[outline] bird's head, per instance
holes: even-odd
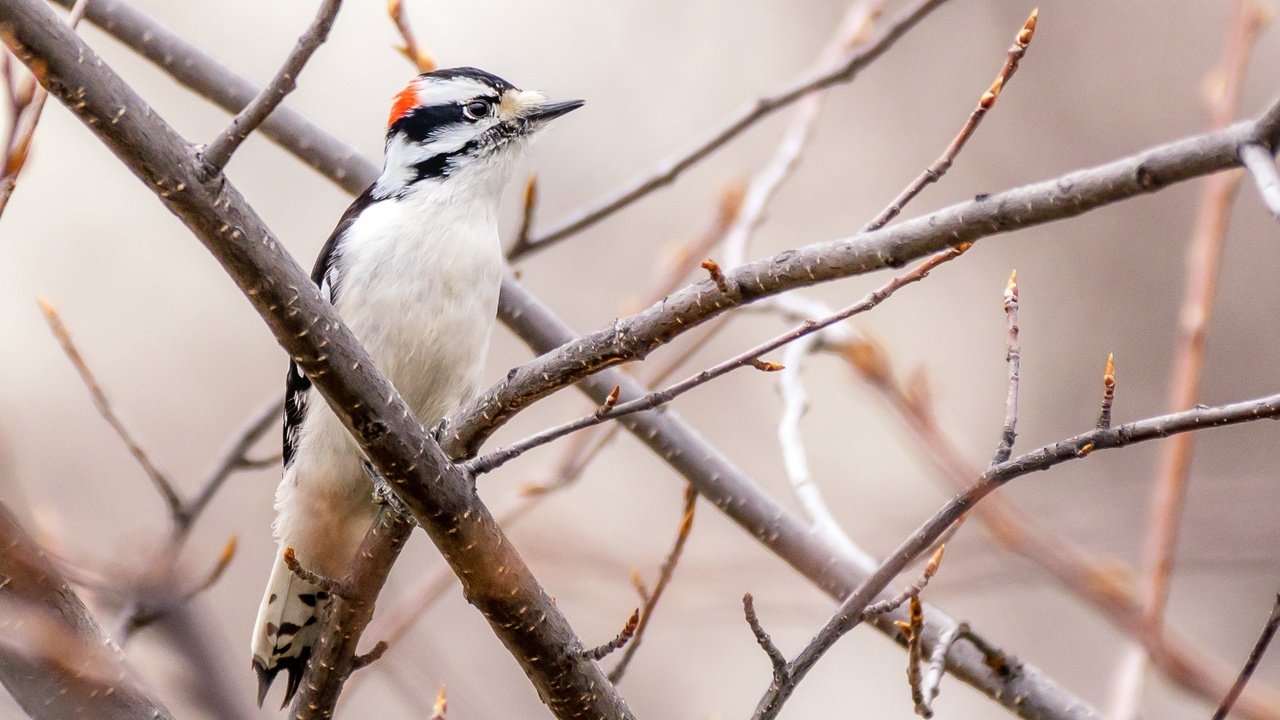
[[[514,164],[531,138],[550,121],[583,105],[581,100],[551,101],[541,93],[520,89],[494,75],[471,67],[435,70],[415,77],[395,98],[388,121],[385,166],[374,192],[384,197],[404,194],[420,183],[463,183],[477,191],[488,190],[497,193],[505,185]]]

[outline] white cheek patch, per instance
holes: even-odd
[[[522,116],[543,106],[548,99],[545,95],[536,91],[512,89],[505,92],[502,96],[499,108],[499,114],[504,119],[511,119]]]

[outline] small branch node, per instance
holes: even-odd
[[[357,656],[353,659],[352,668],[353,672],[367,667],[381,658],[389,647],[388,643],[384,640],[380,640],[366,653]]]
[[[880,615],[894,611],[909,599],[916,598],[927,586],[940,567],[946,545],[942,543],[931,557],[917,581],[893,598],[871,604],[863,611],[866,616]]]
[[[707,271],[710,277],[720,291],[727,295],[731,293],[731,289],[728,281],[724,273],[718,263],[712,259],[706,259],[699,266]]]
[[[769,372],[767,373],[777,372],[785,369],[785,366],[774,362],[762,360],[758,358],[755,358],[750,361],[752,367],[763,372]]]

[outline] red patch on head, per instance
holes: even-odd
[[[418,105],[417,88],[417,79],[409,83],[407,87],[401,91],[395,96],[387,124],[389,127],[413,110]]]

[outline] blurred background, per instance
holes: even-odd
[[[286,357],[223,272],[175,218],[65,109],[51,101],[0,230],[0,497],[57,556],[73,566],[126,578],[168,534],[164,504],[95,408],[36,308],[37,295],[53,302],[118,410],[158,464],[191,493],[237,427],[283,386]],[[1093,427],[1105,357],[1116,353],[1118,422],[1164,412],[1199,181],[1070,220],[990,239],[856,322],[882,345],[898,375],[926,372],[940,423],[972,464],[986,465],[1005,411],[1005,322],[1000,297],[1011,269],[1020,275],[1023,361],[1019,452]],[[810,67],[847,9],[844,0],[706,2],[537,0],[523,2],[404,0],[419,39],[442,65],[478,65],[524,86],[589,102],[536,145],[526,166],[539,174],[543,227],[690,145],[731,113]],[[908,209],[906,216],[1097,163],[1207,128],[1206,77],[1218,63],[1234,4],[1225,0],[1041,0],[1040,28],[1018,74],[950,174]],[[834,88],[795,176],[780,192],[747,257],[854,233],[947,145],[989,83],[1032,5],[1001,0],[951,1],[850,84]],[[620,689],[640,718],[747,718],[769,680],[768,664],[742,619],[741,594],[752,591],[765,626],[792,655],[828,616],[834,603],[704,502],[677,572]],[[1168,621],[1235,670],[1247,656],[1280,582],[1276,425],[1264,423],[1198,434]],[[628,577],[633,567],[651,583],[679,524],[683,480],[623,433],[573,486],[549,498],[509,533],[587,643],[610,639],[638,601]],[[682,246],[705,233],[725,185],[748,178],[767,163],[791,114],[783,110],[648,199],[519,265],[526,286],[584,332],[634,309]],[[837,358],[815,357],[803,373],[812,404],[802,426],[813,475],[848,534],[873,554],[885,554],[951,495],[895,413]],[[1106,711],[1126,644],[1118,629],[1036,566],[995,546],[975,522],[959,533],[925,598]],[[549,716],[515,663],[455,587],[345,697],[345,717],[424,718],[439,685],[448,684],[451,719]],[[1231,218],[1201,397],[1212,405],[1277,392],[1280,231],[1246,183]],[[247,640],[275,549],[270,530],[277,467],[235,475],[200,520],[181,560],[197,578],[234,534],[240,549],[221,581],[194,601],[212,654],[246,708],[254,695]],[[1138,565],[1160,447],[1149,443],[1023,478],[1002,491],[1034,520],[1122,567]],[[413,75],[382,2],[349,2],[287,104],[376,159],[389,99]],[[259,84],[271,76],[315,11],[310,1],[135,2],[138,7]],[[793,504],[775,435],[781,408],[775,377],[745,370],[680,398],[673,406],[783,503]],[[300,262],[308,267],[350,197],[257,135],[234,158],[227,172]],[[803,684],[784,716],[913,718],[901,649],[867,628],[846,637]],[[213,138],[229,118],[87,23],[81,34],[168,121],[193,142]],[[202,682],[157,633],[143,629],[127,648],[130,659],[179,717],[203,717],[191,689]],[[500,512],[524,485],[546,481],[563,448],[551,445],[481,479],[481,495]],[[746,312],[689,360],[681,378],[780,331],[778,318]],[[1261,33],[1243,94],[1242,113],[1256,115],[1276,93],[1280,31]],[[1141,700],[1142,718],[1207,718],[1213,707],[1153,675]],[[593,407],[572,390],[539,403],[500,432],[497,443],[576,416]],[[418,534],[381,597],[382,611],[442,561]],[[935,707],[942,717],[1002,718],[1006,711],[949,678]],[[842,307],[887,280],[883,274],[829,284],[803,293]],[[500,328],[486,375],[494,381],[531,353]],[[1270,657],[1254,682],[1280,684],[1280,658]],[[520,220],[518,181],[508,197],[508,239]],[[0,717],[21,717],[8,696],[0,697]],[[279,451],[274,429],[258,453]]]

